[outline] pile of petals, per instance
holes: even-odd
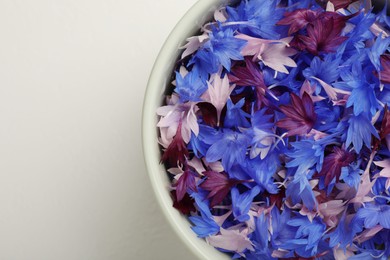
[[[164,104],[157,110],[161,161],[165,166],[172,183],[170,191],[173,199],[173,206],[188,217],[193,231],[211,245],[234,258],[263,259],[388,259],[390,255],[390,155],[390,20],[385,10],[375,14],[368,3],[349,0],[313,1],[309,0],[244,0],[235,5],[222,7],[215,11],[213,20],[204,25],[196,36],[188,38],[174,72],[172,84],[166,88]]]

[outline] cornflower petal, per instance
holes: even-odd
[[[257,38],[242,34],[238,34],[238,35],[234,37],[247,41],[247,43],[240,53],[245,56],[253,56],[264,63],[264,65],[268,66],[276,71],[288,74],[289,72],[285,66],[296,67],[297,65],[294,60],[289,57],[297,54],[296,50],[289,47],[292,37],[285,38],[280,40],[266,40]]]
[[[303,135],[308,134],[313,127],[315,123],[317,116],[314,110],[314,106],[310,96],[306,93],[302,94],[302,99],[293,93],[290,94],[291,100],[291,105],[284,105],[280,106],[280,110],[287,116],[285,118],[277,122],[276,125],[277,126],[288,130],[287,136],[298,135]]]
[[[341,168],[347,166],[355,160],[355,155],[352,153],[340,148],[336,146],[333,148],[333,152],[325,157],[322,169],[319,173],[320,176],[325,176],[325,185],[328,186],[334,178],[336,178],[336,182],[338,182],[341,174]]]
[[[254,198],[260,193],[260,187],[256,186],[254,187],[248,191],[241,194],[239,192],[237,188],[235,187],[232,188],[231,192],[233,208],[233,214],[238,221],[243,222],[248,221],[250,217],[249,217],[248,213],[251,206]]]
[[[210,82],[208,82],[208,88],[206,92],[203,96],[203,99],[207,102],[211,103],[216,109],[217,113],[217,125],[219,125],[222,110],[225,106],[227,101],[230,97],[231,92],[232,92],[235,87],[235,85],[230,85],[229,80],[227,75],[224,75],[222,79],[220,74],[214,74],[211,78]]]
[[[236,229],[225,229],[221,228],[220,234],[207,237],[207,242],[214,247],[223,249],[229,251],[240,253],[242,253],[246,250],[254,251],[253,245],[251,241],[248,237],[247,232],[245,229],[241,231]]]
[[[310,23],[316,20],[320,13],[318,11],[314,11],[309,9],[297,9],[296,11],[290,12],[284,14],[285,17],[276,24],[279,25],[290,25],[288,33],[290,35],[304,28]]]
[[[174,185],[176,187],[176,191],[177,201],[181,201],[184,197],[184,196],[187,192],[188,189],[195,192],[197,191],[195,180],[195,175],[188,169],[183,172]]]
[[[372,125],[369,119],[365,115],[361,114],[358,116],[353,116],[348,120],[349,124],[347,135],[346,146],[347,148],[351,143],[358,154],[362,148],[364,143],[367,148],[371,148],[371,136],[379,138],[378,132],[376,130]]]
[[[220,173],[212,171],[206,171],[203,173],[206,177],[206,179],[198,186],[205,190],[209,191],[207,198],[211,198],[212,199],[210,205],[212,207],[221,203],[226,196],[230,191],[232,187],[233,187],[242,181],[234,179],[229,179],[226,173]]]

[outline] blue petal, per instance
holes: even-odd
[[[255,197],[259,194],[260,190],[260,189],[257,185],[250,190],[242,194],[241,195],[236,187],[232,188],[231,192],[233,209],[233,214],[238,221],[243,222],[248,221],[250,217],[249,217],[248,213],[254,198]]]
[[[379,138],[378,132],[373,126],[370,121],[365,114],[361,114],[358,116],[353,116],[348,120],[349,124],[347,135],[346,146],[347,148],[352,143],[357,153],[359,153],[363,146],[363,142],[369,149],[371,145],[371,135],[373,135],[377,138]]]
[[[287,197],[291,197],[293,203],[296,204],[302,201],[305,206],[310,210],[312,210],[317,206],[317,202],[309,182],[305,174],[300,172],[299,173],[297,172],[294,177],[294,178],[288,185],[286,191],[286,195]]]
[[[183,103],[189,101],[201,101],[200,96],[207,90],[207,86],[206,82],[202,79],[196,67],[191,71],[183,78],[180,73],[176,72],[176,85],[175,92],[179,94],[180,100]]]
[[[230,100],[232,99],[228,99],[227,104],[227,109],[225,118],[224,123],[224,127],[232,128],[235,127],[242,127],[246,128],[250,127],[250,124],[247,118],[251,117],[250,116],[249,114],[245,113],[242,109],[245,103],[245,99],[244,98],[235,104]]]
[[[390,206],[386,205],[384,205],[381,207],[381,211],[379,220],[379,224],[383,227],[387,229],[390,229]]]
[[[189,217],[190,221],[195,225],[191,227],[194,232],[200,237],[205,237],[218,233],[220,229],[219,225],[215,222],[207,204],[198,194],[194,193],[191,195],[194,197],[196,205],[198,206],[200,212],[200,216],[193,216]]]

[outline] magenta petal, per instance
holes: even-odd
[[[187,170],[183,172],[183,173],[180,177],[175,184],[176,188],[176,192],[177,200],[180,201],[182,200],[184,196],[187,192],[187,189],[194,191],[198,190],[196,188],[195,177],[193,173],[188,170]]]
[[[306,93],[303,94],[302,100],[296,95],[292,93],[291,96],[291,105],[284,106],[280,106],[280,110],[286,115],[286,117],[277,122],[276,125],[281,128],[288,129],[287,136],[298,135],[304,135],[310,132],[313,127],[317,117],[315,113],[314,108],[313,102],[309,95]]]
[[[221,203],[228,193],[230,192],[231,188],[242,181],[237,180],[233,179],[229,179],[226,173],[220,173],[212,171],[207,171],[203,173],[206,177],[207,177],[204,182],[202,182],[199,186],[203,189],[209,191],[208,198],[212,198],[210,205],[210,207],[213,207],[218,204]]]
[[[256,91],[256,108],[257,110],[261,108],[262,102],[269,106],[269,102],[265,99],[265,94],[268,90],[265,84],[262,72],[261,72],[259,67],[256,63],[252,62],[250,58],[246,56],[245,61],[245,66],[236,66],[232,68],[232,73],[228,75],[230,82],[236,84],[237,86],[250,87],[254,86]]]
[[[178,201],[177,198],[176,191],[174,190],[171,191],[171,196],[173,200],[173,207],[180,211],[182,214],[187,215],[191,213],[189,212],[195,212],[196,210],[195,206],[194,205],[195,202],[193,198],[192,198],[187,194],[186,193],[181,201]]]
[[[383,68],[380,75],[382,76],[380,78],[383,83],[385,83],[390,84],[390,55],[382,55],[381,58],[381,64]]]
[[[263,77],[262,73],[259,68],[258,65],[251,61],[250,57],[246,57],[245,60],[245,65],[247,66],[236,66],[232,68],[231,74],[229,74],[229,79],[231,83],[234,83],[238,86],[258,86],[264,89],[266,88]]]
[[[169,165],[173,167],[177,166],[178,162],[182,164],[184,164],[186,160],[189,156],[189,154],[181,133],[182,125],[181,121],[178,126],[176,134],[171,143],[166,150],[165,150],[161,159],[161,162],[165,162],[169,164]]]
[[[318,174],[321,176],[325,176],[325,185],[329,185],[334,178],[336,178],[337,183],[338,182],[341,174],[341,168],[347,166],[355,160],[355,155],[352,153],[340,148],[336,146],[335,146],[332,153],[330,155],[326,156],[324,160],[322,169],[320,173]]]
[[[313,21],[318,17],[319,13],[318,11],[314,11],[309,9],[299,9],[292,12],[286,13],[284,18],[277,23],[279,25],[290,25],[290,27],[288,33],[290,35],[306,27],[309,23]]]
[[[314,108],[313,102],[309,94],[305,92],[304,93],[302,96],[302,101],[304,109],[308,117],[311,118],[315,119],[316,117],[315,111]]]
[[[335,6],[335,10],[339,10],[338,9],[349,7],[348,6],[355,1],[351,0],[330,0],[334,5]]]

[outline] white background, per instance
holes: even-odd
[[[163,216],[155,200],[144,165],[141,144],[141,115],[143,98],[148,76],[158,52],[167,36],[179,19],[196,0],[33,0],[0,0],[0,260],[63,260],[182,259],[190,260],[195,258],[174,233]]]

